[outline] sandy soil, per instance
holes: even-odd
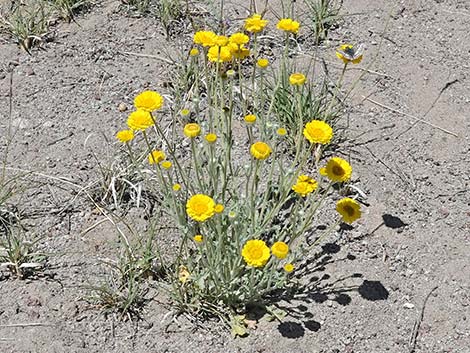
[[[151,301],[146,305],[142,322],[121,322],[111,315],[107,317],[81,299],[86,294],[82,286],[104,276],[97,265],[99,259],[116,253],[114,228],[103,222],[87,234],[82,232],[101,219],[83,197],[75,198],[78,188],[44,177],[40,186],[28,188],[23,197],[27,217],[49,253],[48,268],[36,278],[21,281],[0,275],[0,352],[6,352],[251,352],[305,352],[314,353],[408,352],[416,320],[423,314],[416,342],[416,353],[470,353],[470,345],[470,128],[469,107],[470,3],[464,0],[400,1],[390,5],[389,1],[345,0],[343,11],[347,15],[339,28],[332,32],[324,52],[326,61],[335,62],[333,48],[343,41],[364,42],[366,49],[362,67],[371,70],[361,80],[355,91],[347,116],[349,120],[348,141],[336,151],[350,157],[355,168],[354,183],[366,193],[369,206],[359,224],[333,236],[323,246],[311,271],[315,290],[301,299],[288,303],[291,314],[283,323],[261,322],[248,338],[233,340],[216,322],[197,328],[184,318],[172,321],[167,307]],[[128,53],[163,56],[175,41],[167,42],[162,28],[153,19],[129,17],[119,10],[119,1],[106,1],[72,23],[58,25],[55,40],[29,55],[4,39],[0,42],[0,132],[4,135],[7,122],[9,79],[5,69],[8,65],[14,69],[13,121],[18,129],[8,165],[66,179],[78,185],[86,185],[99,177],[93,153],[107,159],[116,147],[107,141],[121,127],[127,113],[117,110],[120,103],[131,104],[134,95],[147,86],[161,90],[167,70],[165,62]],[[356,69],[347,72],[350,82],[363,71]],[[180,41],[191,39],[189,30]]]

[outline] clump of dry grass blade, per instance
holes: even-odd
[[[21,47],[27,51],[35,45],[39,45],[44,42],[49,34],[49,29],[51,10],[44,0],[33,0],[26,2],[11,2],[9,7],[5,3],[0,9],[0,30],[9,34]]]

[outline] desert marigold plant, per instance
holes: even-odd
[[[141,169],[142,183],[156,193],[161,213],[149,216],[149,222],[156,222],[148,229],[157,229],[160,222],[171,223],[176,233],[162,240],[158,236],[152,240],[175,244],[176,253],[157,255],[165,274],[163,286],[182,310],[217,315],[232,326],[234,317],[252,303],[263,303],[273,291],[286,289],[312,245],[306,243],[306,238],[312,231],[321,209],[334,197],[337,189],[345,186],[352,179],[352,166],[341,157],[332,157],[326,163],[315,157],[319,149],[329,145],[334,137],[334,125],[330,125],[325,116],[305,115],[302,101],[306,87],[314,78],[287,68],[285,54],[279,67],[259,55],[258,35],[269,23],[258,14],[254,14],[244,21],[244,32],[236,32],[228,36],[209,31],[198,31],[193,35],[194,48],[183,52],[193,79],[182,96],[164,102],[162,94],[146,90],[134,99],[136,110],[127,119],[128,128],[115,135],[121,147],[129,152],[133,166]],[[336,213],[325,221],[333,228],[341,222],[352,223],[361,217],[360,203],[354,198],[343,198],[336,203]],[[281,77],[291,94],[281,107],[292,113],[294,125],[287,125],[276,119],[274,108],[281,84],[276,82],[274,91],[270,91],[266,80]],[[299,31],[300,23],[287,18],[279,21],[276,27],[288,34],[283,38],[290,38]],[[281,69],[279,76],[268,77],[269,72]],[[320,242],[327,234],[318,237],[314,245]]]

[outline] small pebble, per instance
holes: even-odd
[[[124,103],[120,103],[118,107],[119,111],[122,112],[126,111],[128,109],[126,104]]]
[[[407,309],[413,309],[415,307],[414,304],[408,302],[403,305],[403,307]]]

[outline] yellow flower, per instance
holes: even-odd
[[[269,60],[264,58],[261,58],[257,60],[257,65],[259,68],[263,68],[263,69],[267,67],[269,64]]]
[[[306,124],[303,133],[305,137],[311,144],[317,143],[322,144],[326,144],[330,142],[333,136],[333,132],[332,128],[328,124],[323,121],[317,120],[312,120]]]
[[[297,86],[303,85],[306,81],[306,76],[301,73],[294,73],[290,75],[289,80],[289,81],[291,85],[299,85]]]
[[[163,161],[161,164],[161,166],[165,169],[170,169],[172,166],[172,162],[170,161]]]
[[[212,217],[215,213],[215,203],[213,199],[209,196],[202,194],[196,194],[189,199],[186,204],[186,210],[189,217],[194,220],[199,222],[203,222]]]
[[[352,168],[348,162],[343,159],[339,157],[333,157],[327,162],[326,167],[326,174],[329,179],[334,182],[343,182],[347,181],[351,178],[352,172]]]
[[[222,213],[224,210],[224,206],[221,204],[216,204],[214,208],[215,212],[218,213]]]
[[[151,152],[148,157],[149,164],[157,164],[163,161],[166,157],[165,153],[163,151],[159,150],[155,150]]]
[[[132,130],[144,130],[153,125],[154,125],[154,122],[149,112],[142,110],[138,110],[133,112],[129,115],[127,122],[128,127]]]
[[[158,93],[154,91],[144,91],[134,98],[134,106],[138,109],[150,112],[160,109],[163,105],[163,97]]]
[[[287,130],[284,128],[281,128],[277,129],[277,134],[280,136],[285,136],[287,134]]]
[[[194,35],[193,39],[194,43],[199,44],[205,47],[209,47],[215,45],[215,41],[216,35],[214,32],[210,31],[199,31],[194,34]]]
[[[257,142],[253,144],[252,144],[250,148],[250,152],[252,156],[256,159],[263,160],[267,158],[268,158],[272,151],[270,147],[266,143],[262,142]]]
[[[336,207],[337,212],[342,216],[343,222],[350,224],[361,217],[360,204],[356,200],[349,198],[343,198],[337,202]]]
[[[303,197],[307,196],[309,194],[315,190],[317,189],[318,183],[313,179],[306,175],[300,175],[297,180],[296,184],[292,186],[292,190]]]
[[[283,268],[284,268],[284,269],[287,273],[291,273],[294,269],[294,265],[292,263],[289,263],[285,264]]]
[[[253,33],[257,33],[263,30],[266,25],[267,25],[268,21],[262,19],[260,14],[253,14],[252,16],[246,19],[245,18],[245,23],[244,27],[246,31]]]
[[[270,257],[270,252],[269,248],[263,240],[248,240],[243,247],[242,251],[242,255],[245,261],[249,266],[254,267],[263,267],[268,261]]]
[[[192,138],[196,137],[200,134],[201,130],[200,126],[196,123],[189,123],[185,125],[184,129],[184,133],[187,137]]]
[[[216,35],[214,42],[214,45],[221,47],[222,46],[226,46],[228,44],[229,40],[230,39],[226,36],[222,35]]]
[[[187,282],[190,277],[190,274],[188,270],[185,266],[181,265],[179,268],[178,277],[179,281],[183,283],[183,284]]]
[[[223,47],[216,46],[212,46],[209,50],[207,56],[210,62],[228,62],[232,60],[232,54],[229,47],[227,46],[221,46]]]
[[[201,243],[203,240],[203,236],[199,234],[197,236],[196,234],[193,238],[194,241],[198,243]]]
[[[192,48],[189,53],[189,54],[191,57],[198,56],[199,54],[199,50],[196,48]]]
[[[206,141],[209,143],[215,143],[217,139],[217,135],[213,133],[208,133],[205,137]]]
[[[346,64],[350,62],[354,63],[352,64],[357,64],[361,62],[363,57],[361,48],[356,49],[353,45],[349,44],[344,44],[340,46],[340,47],[336,52],[336,56],[340,59]]]
[[[239,46],[239,45],[232,43],[231,42],[228,46],[229,49],[233,57],[234,57],[241,60],[244,59],[250,55],[250,50],[246,48],[242,45]]]
[[[134,134],[132,130],[120,130],[116,135],[116,137],[120,142],[125,143],[130,141],[134,138]]]
[[[277,29],[282,30],[286,32],[290,32],[296,34],[297,34],[300,26],[300,23],[296,21],[289,18],[283,18],[276,24]]]
[[[232,34],[229,38],[230,43],[234,43],[235,44],[241,46],[244,44],[248,43],[249,39],[249,38],[246,34],[239,32]]]
[[[326,167],[321,167],[319,170],[319,174],[323,176],[327,176],[327,171]]]
[[[244,121],[248,124],[253,124],[256,120],[257,119],[255,115],[251,114],[244,116]]]
[[[179,191],[181,189],[181,185],[177,183],[172,186],[173,191]]]
[[[185,108],[181,110],[180,114],[183,116],[188,116],[190,114],[190,110]]]
[[[289,246],[284,242],[276,242],[272,245],[271,250],[272,254],[279,259],[283,259],[286,258],[287,255],[289,250]]]

